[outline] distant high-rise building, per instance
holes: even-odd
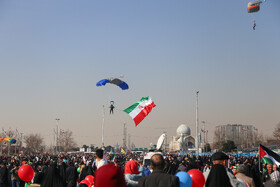
[[[257,132],[255,127],[251,125],[233,124],[226,124],[228,125],[224,125],[216,126],[215,134],[214,139],[215,142],[225,142],[229,140],[234,141],[234,142],[238,149],[239,148],[245,148],[254,147],[255,145],[256,138]]]

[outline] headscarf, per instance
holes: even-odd
[[[126,187],[126,184],[122,170],[118,167],[117,167],[113,164],[108,164],[99,168],[95,173],[94,183],[94,187]]]
[[[230,180],[227,174],[226,168],[222,165],[218,164],[215,164],[211,169],[207,179],[206,182],[205,187],[232,187]]]
[[[125,165],[125,169],[124,172],[126,174],[139,174],[138,165],[136,161],[132,160],[128,161]]]

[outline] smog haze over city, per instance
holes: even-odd
[[[101,146],[101,138],[104,104],[104,145],[122,144],[124,122],[131,141],[138,147],[148,147],[151,143],[155,144],[161,134],[166,131],[168,138],[175,136],[177,127],[181,124],[187,124],[191,129],[191,133],[195,137],[196,113],[196,92],[199,91],[198,99],[199,125],[204,121],[211,143],[216,125],[235,124],[253,125],[266,136],[271,136],[274,128],[280,121],[280,73],[280,62],[279,58],[280,46],[280,2],[276,0],[268,0],[262,4],[259,12],[248,14],[247,9],[247,1],[242,0],[232,1],[205,1],[201,0],[189,1],[144,0],[140,1],[122,0],[78,0],[20,1],[0,0],[0,80],[1,90],[0,123],[2,129],[17,130],[25,135],[32,133],[40,133],[47,145],[54,144],[54,132],[55,128],[72,131],[75,140],[79,146],[83,144]],[[131,117],[122,111],[145,96],[150,96],[156,105],[148,116],[136,127]],[[122,78],[129,86],[129,90],[122,90],[113,84],[97,87],[96,82],[109,77]],[[110,101],[114,101],[115,110],[113,114],[109,114]],[[256,27],[253,31],[253,19],[256,23]],[[60,119],[58,125],[55,119]]]

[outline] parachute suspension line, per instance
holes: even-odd
[[[252,20],[255,21],[254,15],[252,14],[251,13]]]

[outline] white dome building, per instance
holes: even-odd
[[[177,150],[187,151],[190,149],[196,148],[195,147],[195,141],[194,137],[191,136],[191,128],[184,124],[182,124],[177,128],[176,133],[177,135],[172,137],[172,138],[169,144],[169,151],[179,151]]]
[[[178,133],[176,134],[181,136],[183,133],[183,135],[187,135],[190,136],[191,135],[191,131],[189,127],[186,125],[182,124],[177,128],[176,132]]]

